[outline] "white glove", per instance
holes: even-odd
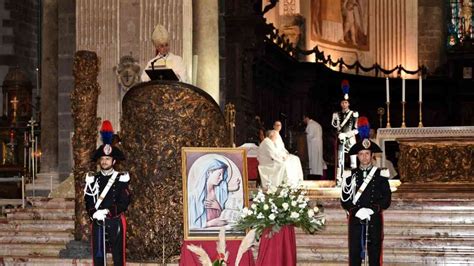
[[[366,220],[370,221],[370,218],[373,213],[374,213],[373,210],[372,210],[368,208],[361,208],[356,214],[355,216],[361,220]]]
[[[338,137],[341,141],[345,139],[347,137],[346,134],[347,133],[341,132],[343,133],[339,133]]]
[[[93,219],[99,220],[100,221],[104,221],[106,217],[106,216],[109,212],[109,210],[107,209],[99,209],[101,210],[97,210],[93,215]]]

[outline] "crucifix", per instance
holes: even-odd
[[[16,96],[14,96],[12,101],[11,99],[10,103],[12,104],[13,114],[12,122],[16,122],[17,109],[19,101],[18,101]]]

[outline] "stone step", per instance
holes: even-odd
[[[22,231],[18,232],[9,231],[3,232],[0,236],[0,244],[23,243],[28,243],[32,244],[39,243],[37,244],[44,243],[65,244],[71,241],[74,237],[71,232],[67,232],[65,231],[61,232],[55,231],[57,232],[24,232]]]
[[[385,235],[423,236],[456,237],[463,237],[467,238],[474,237],[474,224],[469,225],[459,224],[452,225],[434,224],[423,224],[397,223],[385,222],[384,231]],[[347,225],[345,222],[333,223],[327,224],[324,230],[318,233],[322,235],[333,234],[338,234],[347,235]],[[306,234],[300,230],[296,230],[296,234]]]
[[[26,232],[45,231],[50,232],[61,231],[65,231],[72,232],[74,229],[74,220],[56,220],[52,221],[46,220],[17,220],[13,221],[0,223],[0,232],[5,232],[9,231],[16,232]]]
[[[24,208],[13,208],[7,209],[6,208],[5,213],[9,214],[9,213],[13,214],[14,213],[40,213],[44,214],[51,213],[67,213],[74,214],[75,212],[74,208],[54,208],[50,206],[49,208],[37,207],[29,207],[31,206]]]
[[[462,251],[474,253],[474,239],[470,238],[456,237],[452,238],[446,237],[417,237],[407,236],[385,235],[384,240],[384,249],[425,249],[436,250],[438,249],[443,250]],[[347,235],[333,235],[315,236],[308,235],[304,236],[300,236],[296,238],[296,244],[298,247],[302,247],[306,246],[315,248],[322,247],[346,248],[348,245]]]
[[[30,208],[23,209],[16,209],[15,211],[11,211],[7,212],[7,218],[9,221],[16,220],[59,220],[74,220],[74,210],[64,209],[56,209],[48,208],[50,209]]]
[[[16,243],[12,243],[7,245],[0,245],[0,257],[7,256],[32,256],[37,257],[41,256],[58,257],[60,250],[65,248],[65,244],[44,244],[46,243],[36,244],[22,243],[20,244]]]
[[[35,198],[28,198],[29,202],[31,203],[33,207],[41,208],[45,208],[62,209],[62,208],[74,210],[75,206],[75,200],[72,198],[48,198],[39,197]]]
[[[471,198],[468,199],[392,199],[392,201],[389,210],[400,210],[398,209],[407,210],[436,210],[469,211],[474,211],[474,200]],[[319,202],[326,209],[342,209],[339,199],[326,199],[322,200],[312,200],[313,203]]]
[[[32,190],[26,190],[25,193],[26,197],[48,197],[48,196],[51,192],[52,191],[48,188],[40,189],[36,188],[35,190],[31,189]]]
[[[474,263],[474,252],[468,252],[444,250],[437,250],[439,251],[429,250],[401,249],[388,249],[384,248],[383,257],[384,265],[405,265],[410,264],[421,265],[419,264],[428,265],[464,265]],[[313,263],[310,265],[320,265],[320,262],[341,263],[345,262],[347,266],[348,256],[348,248],[330,248],[322,247],[318,248],[308,247],[297,247],[297,261],[300,263]]]
[[[3,257],[3,262],[7,265],[23,266],[30,265],[60,266],[67,266],[71,265],[78,266],[92,266],[92,259],[72,259],[49,257],[16,257],[10,256],[8,257]],[[133,262],[127,261],[127,265],[134,266],[162,266],[161,262],[152,262],[148,263],[142,262]],[[108,253],[107,260],[107,265],[113,265],[112,257]],[[166,266],[178,266],[178,263],[167,263]]]
[[[423,224],[424,223],[433,223],[450,225],[453,224],[474,224],[474,211],[447,211],[425,210],[388,210],[384,212],[384,221],[388,222],[411,223]],[[334,221],[346,221],[346,213],[342,210],[329,209],[325,209],[326,220],[328,224]]]

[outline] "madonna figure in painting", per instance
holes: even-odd
[[[218,226],[222,226],[226,224],[226,220],[218,219],[224,207],[228,197],[228,191],[227,182],[228,174],[227,170],[228,166],[223,162],[216,159],[212,159],[204,170],[196,187],[190,187],[189,200],[189,215],[190,228],[202,228]]]

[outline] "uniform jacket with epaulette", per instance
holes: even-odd
[[[381,175],[381,169],[377,169],[374,174],[373,177],[360,197],[355,204],[352,201],[354,195],[347,195],[343,190],[343,198],[346,199],[350,197],[350,199],[346,201],[341,201],[342,207],[349,212],[350,217],[354,217],[357,212],[360,208],[369,208],[373,210],[375,214],[379,214],[390,206],[391,202],[391,192],[388,180],[388,175],[385,170]],[[351,170],[351,176],[345,178],[346,183],[348,186],[353,178],[356,178],[356,187],[353,194],[357,192],[363,183],[364,179],[362,170],[358,168]],[[371,171],[367,170],[367,175]],[[373,215],[376,217],[379,215]]]
[[[95,206],[97,199],[102,193],[112,175],[104,176],[100,171],[93,176],[89,176],[94,180],[86,180],[86,182],[92,182],[92,186],[98,185],[99,191],[95,196],[85,195],[86,207],[88,213],[92,220],[93,214],[99,209],[108,209],[110,214],[107,214],[107,218],[113,218],[118,216],[127,210],[128,206],[130,202],[130,193],[128,188],[128,184],[130,179],[128,173],[118,173],[117,177],[107,194],[98,208],[96,210]]]
[[[352,111],[351,116],[343,126],[341,128],[340,126],[346,118],[349,115],[350,111],[346,112],[338,111],[333,114],[333,120],[332,122],[333,126],[338,127],[337,129],[338,133],[344,132],[348,132],[357,129],[357,124],[358,112]]]

